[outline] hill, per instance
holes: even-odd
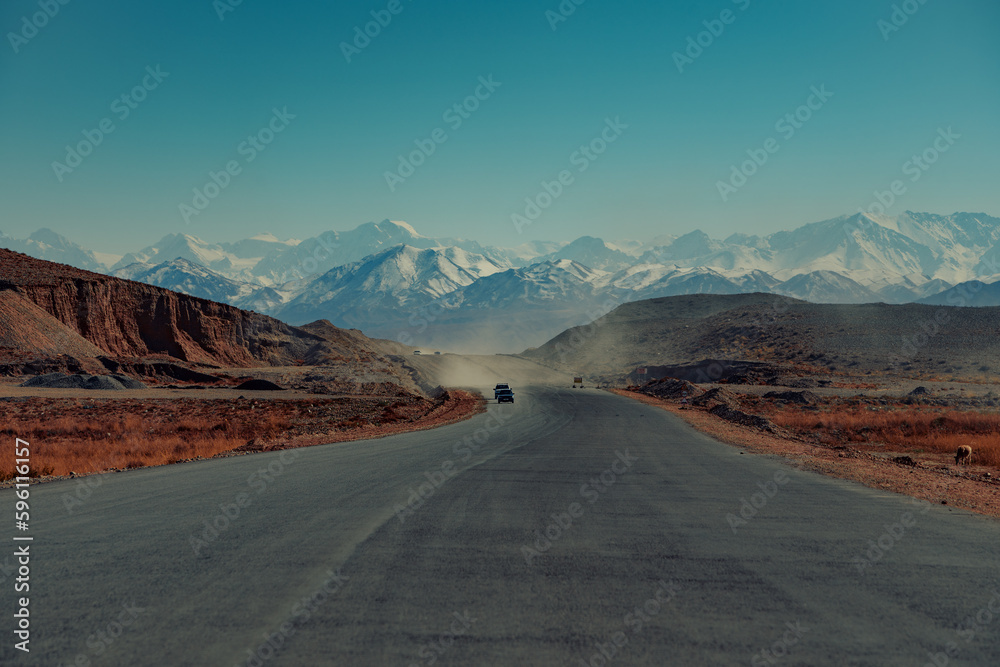
[[[5,350],[10,352],[23,351],[44,356],[54,356],[65,354],[77,357],[96,357],[107,353],[85,339],[81,335],[17,292],[10,290],[0,290],[0,350]]]
[[[934,305],[964,305],[977,307],[988,306],[1000,306],[1000,282],[987,283],[977,280],[964,282],[944,291],[919,301],[919,303]]]
[[[765,362],[795,373],[901,374],[916,377],[949,379],[955,377],[972,379],[988,377],[1000,369],[1000,307],[865,304],[857,305],[813,304],[786,297],[757,293],[736,295],[695,295],[660,298],[624,304],[591,324],[567,330],[536,349],[524,351],[522,356],[562,370],[610,378],[624,378],[640,367],[689,364],[707,359]]]
[[[165,355],[184,362],[217,367],[245,367],[295,364],[302,360],[315,363],[333,357],[344,359],[366,359],[378,354],[376,344],[361,336],[333,336],[322,326],[317,333],[290,326],[270,317],[141,283],[98,274],[0,249],[0,317],[4,317],[5,333],[0,340],[7,356],[51,356],[54,350],[72,355],[138,358]]]

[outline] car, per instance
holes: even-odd
[[[499,394],[502,390],[510,390],[509,383],[497,383],[494,390],[495,394],[495,399],[498,398]]]
[[[505,389],[499,391],[496,396],[498,403],[506,403],[504,402],[513,403],[514,401],[514,393],[509,389]]]

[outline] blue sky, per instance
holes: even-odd
[[[425,235],[466,237],[506,247],[534,239],[570,240],[582,235],[642,239],[700,228],[718,238],[737,231],[763,234],[866,208],[896,179],[907,186],[888,211],[981,211],[999,216],[1000,5],[993,0],[791,2],[748,0],[668,2],[573,0],[540,2],[477,3],[421,0],[283,3],[247,0],[221,13],[233,0],[150,3],[40,0],[55,16],[45,17],[38,0],[6,0],[0,7],[0,99],[2,231],[19,238],[45,225],[89,247],[118,253],[141,247],[171,232],[187,232],[211,241],[234,240],[265,232],[300,238],[386,218],[408,221]],[[915,182],[903,172],[912,156],[933,148],[940,129],[958,135]],[[743,183],[731,170],[761,151],[770,137],[772,151]],[[345,57],[344,49],[374,16],[391,21]],[[435,148],[410,175],[398,159],[419,150],[416,141]],[[225,178],[227,163],[234,171],[212,199],[196,200],[194,190]],[[775,124],[810,100],[791,136]],[[702,51],[679,68],[676,59],[701,32]],[[93,148],[70,172],[66,146]],[[562,171],[566,184],[550,204],[543,183],[554,193]],[[471,96],[462,117],[444,113]],[[813,86],[832,94],[825,102],[810,96]],[[549,205],[534,216],[525,198]],[[271,140],[258,151],[246,139]],[[591,143],[603,153],[577,153]],[[740,186],[720,193],[719,181]],[[514,215],[535,217],[517,226]]]

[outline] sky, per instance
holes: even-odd
[[[1,232],[21,238],[45,226],[97,251],[121,253],[138,249],[170,233],[189,233],[211,242],[233,241],[266,232],[299,239],[384,219],[409,221],[423,235],[462,237],[509,248],[531,240],[571,240],[583,235],[641,240],[700,229],[720,239],[734,232],[764,234],[867,209],[882,200],[888,213],[973,211],[999,215],[1000,4],[992,0],[842,0],[836,3],[748,0],[665,2],[590,0],[484,2],[411,0],[277,3],[260,0],[189,0],[178,3],[140,3],[121,0],[5,0],[0,6],[0,168]]]

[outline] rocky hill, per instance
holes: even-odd
[[[24,355],[49,355],[55,350],[72,355],[135,358],[165,355],[188,363],[222,367],[289,365],[302,361],[315,363],[330,359],[366,359],[378,354],[376,344],[362,336],[334,335],[335,327],[318,326],[312,331],[294,327],[263,315],[141,283],[106,276],[0,249],[0,314],[5,332],[0,340],[9,357],[13,353]]]
[[[736,360],[778,365],[768,373],[818,374],[822,373],[885,374],[948,380],[994,378],[1000,366],[1000,307],[978,307],[870,304],[852,305],[815,304],[775,295],[758,293],[735,295],[698,295],[667,297],[624,304],[589,325],[569,329],[538,348],[525,351],[522,356],[559,369],[597,377],[626,379],[641,367],[683,365],[719,359],[724,367]]]

